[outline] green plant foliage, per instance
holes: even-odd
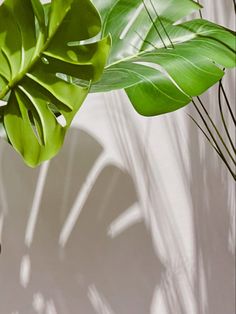
[[[221,79],[224,74],[223,68],[231,68],[235,66],[235,33],[225,28],[205,20],[198,19],[180,23],[180,20],[197,10],[202,9],[199,4],[190,0],[135,0],[131,1],[121,0],[93,0],[99,10],[103,19],[102,36],[106,36],[109,32],[112,36],[112,48],[108,62],[101,80],[92,86],[92,92],[100,92],[124,88],[135,109],[141,114],[148,116],[157,115],[176,110],[188,104],[193,97],[201,94]]]
[[[103,71],[110,48],[110,37],[108,36],[96,41],[92,39],[101,31],[101,22],[99,14],[89,0],[54,0],[48,5],[42,5],[39,0],[5,0],[0,7],[0,99],[5,100],[7,105],[0,107],[0,117],[10,144],[21,154],[28,165],[35,166],[43,161],[52,157],[57,153],[63,142],[65,134],[74,116],[80,107],[89,91],[89,84],[99,79]],[[65,80],[67,75],[87,82],[86,86],[80,86]]]
[[[198,96],[222,78],[225,68],[235,67],[235,32],[205,20],[199,19],[182,22],[189,15],[202,7],[192,0],[92,0],[100,12],[100,16],[90,0],[54,0],[43,6],[39,0],[4,0],[0,10],[0,130],[17,152],[21,154],[28,165],[35,166],[52,157],[58,152],[73,118],[89,92],[102,92],[117,89],[124,89],[136,110],[143,115],[149,116],[161,114],[179,109],[189,103],[194,96]],[[112,39],[112,47],[110,50],[110,35]],[[3,100],[5,105],[1,105]]]

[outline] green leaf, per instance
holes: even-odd
[[[102,74],[110,48],[110,36],[105,37],[100,40],[96,40],[95,36],[100,32],[101,28],[100,16],[93,5],[89,0],[53,0],[51,4],[44,6],[37,0],[5,0],[0,8],[0,99],[7,100],[7,105],[1,108],[1,116],[8,139],[12,146],[21,154],[28,165],[35,166],[48,159],[52,158],[61,148],[67,130],[74,116],[82,104],[88,93],[91,82],[98,80]],[[80,80],[85,80],[87,83],[80,86],[66,80],[67,75]]]
[[[91,92],[100,92],[124,88],[135,109],[141,114],[148,116],[157,115],[176,110],[188,104],[193,97],[201,94],[221,79],[224,74],[223,68],[231,68],[235,66],[235,33],[225,28],[205,20],[198,19],[181,23],[180,19],[201,8],[199,4],[190,0],[152,0],[118,1],[112,0],[108,1],[94,0],[101,14],[103,20],[102,35],[111,34],[113,43],[108,63],[101,80],[92,85]]]

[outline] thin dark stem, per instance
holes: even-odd
[[[140,51],[137,47],[132,44],[129,45],[137,51],[137,53]]]
[[[231,174],[235,181],[236,179],[236,175],[231,168],[227,161],[210,129],[202,114],[196,104],[196,103],[193,102],[196,109],[201,117],[201,118],[205,125],[211,137],[214,142],[214,145],[206,133],[196,121],[191,117],[192,119],[200,129],[201,130],[217,153],[221,158],[227,167]],[[232,119],[235,125],[236,123],[236,122],[228,99],[221,80],[220,80],[219,84],[218,93],[218,100],[221,117],[222,122],[231,146],[233,149],[234,153],[236,153],[236,149],[229,132],[228,129],[227,125],[225,121],[224,114],[222,109],[221,92],[223,93],[225,100]],[[197,97],[202,107],[218,136],[220,140],[234,164],[236,164],[235,160],[231,154],[228,148],[218,130],[215,124],[208,113],[208,112],[203,104],[203,103],[199,97]],[[236,0],[233,0],[235,13],[236,11]],[[201,9],[199,11],[200,18],[202,19],[203,17]],[[196,1],[200,4],[199,0]]]
[[[220,153],[215,145],[207,134],[203,129],[200,124],[195,120],[197,119],[192,118],[194,117],[189,114],[187,114],[191,119],[194,122],[204,135],[206,137],[210,144],[219,155],[221,157],[222,157],[221,153]]]
[[[168,32],[167,32],[165,27],[157,11],[157,10],[154,5],[152,1],[153,0],[149,0],[154,11],[156,15],[158,20],[164,31],[173,49],[174,47],[173,43],[169,35],[168,36]]]
[[[136,30],[135,32],[140,39],[144,42],[148,44],[155,49],[159,49],[149,41],[142,38],[142,37]],[[138,47],[137,50],[139,50]]]
[[[153,19],[146,5],[144,0],[142,0],[144,7],[149,17],[149,18],[151,21],[158,35],[159,36],[162,43],[164,47],[164,48],[168,48],[167,47],[157,27],[154,20]]]
[[[218,100],[220,113],[223,125],[224,125],[224,128],[230,143],[233,150],[236,155],[236,149],[230,134],[226,123],[222,107],[221,94],[221,81],[219,82],[218,91]]]
[[[201,9],[199,9],[199,14],[201,19],[203,19],[203,17]],[[200,2],[201,1],[197,0],[198,4],[200,4]],[[233,0],[233,1],[234,1],[235,0]]]
[[[236,126],[236,120],[233,112],[231,108],[230,103],[224,88],[221,80],[220,82],[220,87],[221,89],[226,102],[226,104],[230,113],[230,114],[235,126]]]
[[[219,131],[209,114],[203,103],[200,98],[201,97],[197,97],[198,100],[201,106],[208,118],[210,122],[218,136],[220,140],[228,154],[230,158],[235,165],[236,167],[236,162],[230,151],[224,141]]]
[[[234,179],[235,181],[236,179],[236,175],[231,168],[228,162],[224,156],[221,149],[216,140],[208,125],[203,116],[197,105],[193,99],[192,102],[194,106],[201,118],[212,140],[213,141],[216,148],[214,149],[217,149],[217,152],[228,169]],[[207,138],[209,138],[208,135]],[[200,129],[202,129],[201,127]],[[205,135],[205,132],[204,133]]]
[[[236,13],[236,0],[233,0],[234,9],[235,15]]]

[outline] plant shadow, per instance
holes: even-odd
[[[155,288],[159,285],[164,268],[153,247],[152,238],[141,215],[133,219],[125,218],[126,214],[138,213],[139,202],[133,181],[127,172],[108,162],[99,171],[85,199],[78,218],[72,223],[66,242],[61,246],[60,236],[71,210],[77,201],[78,194],[86,183],[91,171],[103,153],[103,147],[91,136],[83,130],[71,129],[61,153],[49,164],[41,197],[38,208],[36,223],[33,229],[31,244],[27,246],[25,241],[27,229],[41,169],[30,169],[23,165],[19,157],[5,144],[1,144],[1,180],[3,184],[7,207],[4,212],[4,220],[2,234],[3,249],[0,258],[0,288],[1,294],[0,313],[43,313],[84,314],[101,313],[138,314],[148,313]],[[112,225],[116,225],[116,232],[110,233]]]

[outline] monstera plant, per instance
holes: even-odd
[[[183,18],[202,8],[199,4],[191,0],[94,0],[92,4],[91,0],[54,0],[44,5],[38,0],[5,0],[0,7],[0,98],[3,104],[0,108],[0,122],[9,142],[17,152],[21,154],[27,164],[33,167],[53,157],[59,150],[72,120],[89,92],[104,92],[117,89],[124,89],[135,109],[142,115],[151,116],[174,111],[190,103],[193,97],[201,94],[223,77],[225,68],[235,67],[235,34],[230,30],[202,19],[197,19],[183,22]]]
[[[21,154],[28,165],[34,166],[55,155],[61,147],[66,132],[74,116],[80,107],[88,93],[90,87],[77,85],[65,80],[65,76],[79,78],[90,82],[98,80],[103,72],[110,45],[110,40],[109,36],[93,42],[88,42],[89,39],[94,37],[101,31],[101,21],[97,11],[89,0],[57,0],[48,5],[42,5],[39,0],[5,0],[0,8],[0,99],[5,99],[7,104],[1,108],[1,119],[8,139],[11,145]]]

